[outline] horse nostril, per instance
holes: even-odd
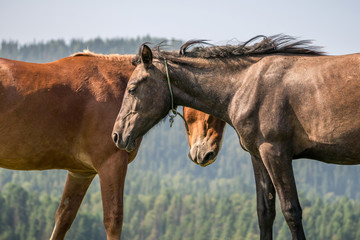
[[[206,153],[203,159],[203,162],[201,163],[205,163],[203,164],[207,163],[207,162],[215,157],[215,153],[212,151],[207,153]]]
[[[119,139],[119,137],[117,133],[113,133],[113,140],[116,145]]]

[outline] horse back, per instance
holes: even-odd
[[[320,57],[306,60],[297,64],[284,82],[287,93],[287,98],[298,119],[311,139],[332,143],[336,140],[346,137],[349,132],[360,129],[360,54],[353,55],[326,57]]]

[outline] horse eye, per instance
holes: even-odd
[[[136,87],[133,87],[128,90],[129,94],[134,95],[135,93]]]

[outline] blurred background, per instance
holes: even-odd
[[[233,1],[114,1],[110,0],[96,1],[50,1],[0,0],[0,57],[39,63],[53,61],[86,49],[99,53],[136,54],[140,43],[147,42],[158,43],[165,40],[175,49],[189,39],[207,39],[216,44],[243,42],[259,34],[268,35],[283,33],[303,39],[312,39],[315,46],[323,46],[322,50],[331,55],[346,54],[360,52],[359,10],[360,1],[331,1]],[[240,148],[235,132],[231,127],[227,127],[222,150],[216,162],[205,168],[193,164],[187,157],[188,145],[182,120],[178,118],[171,129],[166,120],[145,136],[137,158],[130,164],[126,181],[125,194],[124,221],[122,239],[154,240],[207,239],[259,239],[253,173],[249,155]],[[294,161],[294,169],[302,206],[305,231],[308,239],[360,239],[360,166],[331,165],[306,159]],[[67,172],[61,170],[24,172],[0,169],[0,239],[49,239],[54,222],[54,214],[59,203]],[[102,206],[98,180],[96,178],[85,198],[79,213],[66,239],[104,239],[106,235],[102,222]],[[274,229],[274,239],[279,240],[291,239],[279,207]]]

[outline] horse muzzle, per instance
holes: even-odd
[[[113,142],[115,143],[116,147],[117,147],[122,150],[129,152],[133,151],[136,147],[136,141],[132,139],[130,135],[124,138],[121,133],[113,132],[112,135]]]
[[[197,144],[191,147],[189,154],[189,158],[195,163],[203,167],[204,167],[211,164],[212,163],[216,160],[217,156],[216,152],[212,149],[206,146],[202,145],[197,145]]]

